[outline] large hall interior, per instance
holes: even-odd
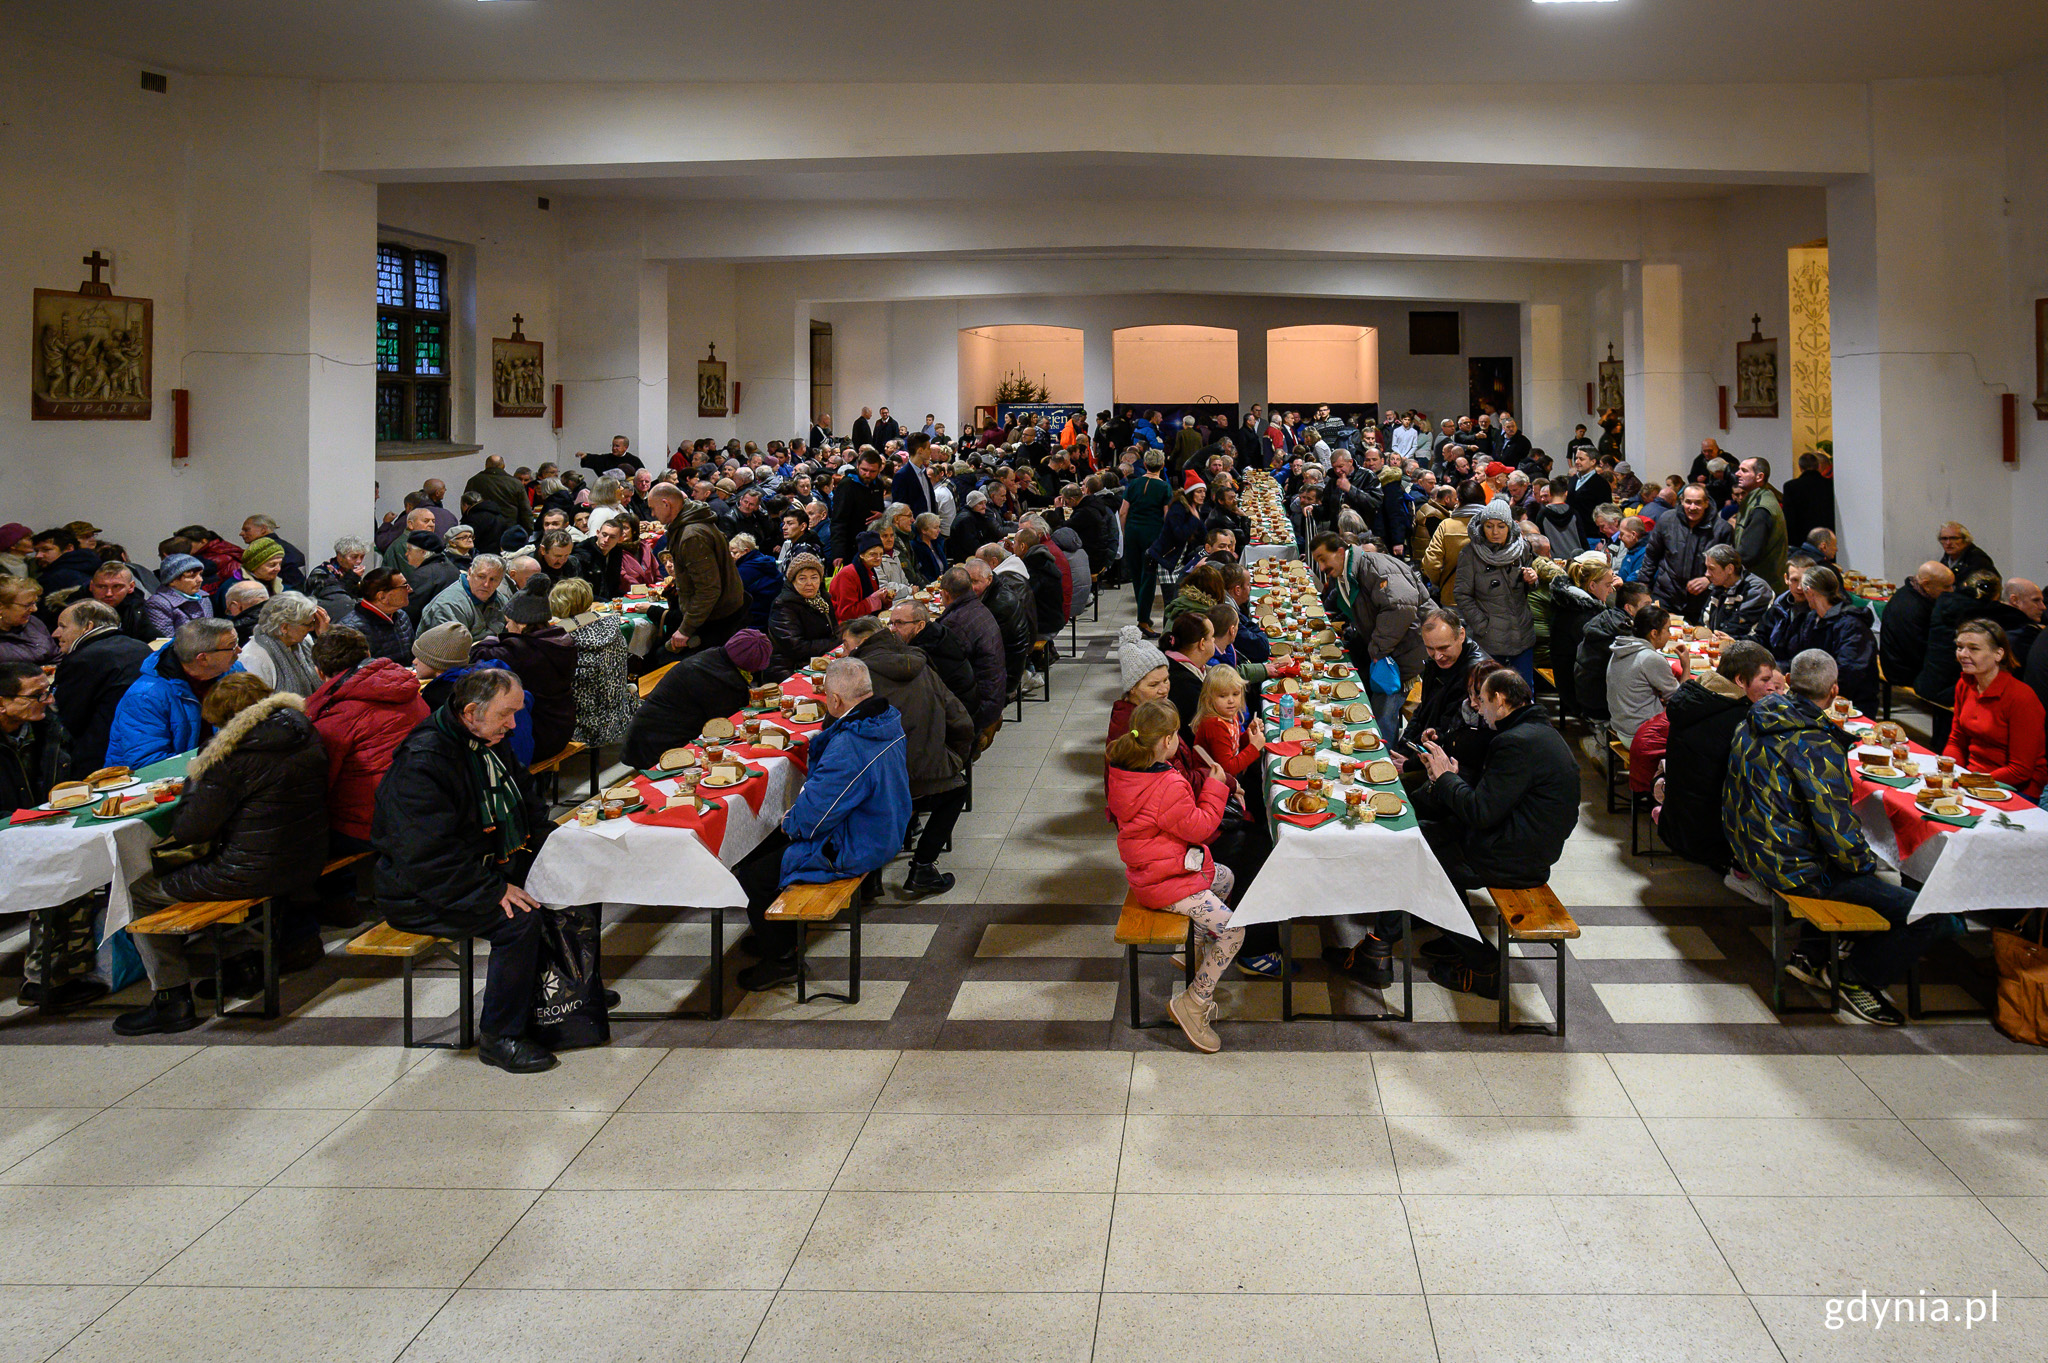
[[[642,0],[0,1],[0,373],[0,912],[0,1361],[179,1360],[1134,1360],[2036,1360],[2048,1355],[2048,642],[2048,21],[2039,0],[1418,0],[723,7]]]

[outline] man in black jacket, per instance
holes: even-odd
[[[1612,489],[1607,479],[1598,470],[1595,452],[1583,447],[1573,452],[1571,486],[1566,499],[1576,518],[1581,543],[1591,543],[1597,534],[1592,514],[1595,508],[1612,501]]]
[[[1781,504],[1786,523],[1788,543],[1798,545],[1817,527],[1835,529],[1835,506],[1832,480],[1820,474],[1818,455],[1807,453],[1798,457],[1799,474],[1787,483],[1781,492]]]
[[[853,476],[842,480],[832,497],[830,523],[835,570],[852,560],[857,539],[885,509],[888,502],[888,489],[881,479],[882,459],[879,453],[870,452],[859,457]]]
[[[923,652],[937,678],[972,716],[978,701],[974,669],[965,644],[934,621],[923,603],[907,598],[892,603],[887,615],[888,627],[898,640]]]
[[[1711,585],[1704,620],[1707,627],[1732,639],[1748,639],[1756,636],[1775,598],[1774,590],[1763,578],[1747,570],[1735,547],[1729,544],[1716,544],[1708,547],[1704,554],[1706,575]]]
[[[1032,644],[1036,638],[1036,610],[1028,580],[1015,574],[992,571],[985,591],[977,577],[975,587],[998,625],[1003,642],[1006,680],[1010,689],[1017,690],[1029,686],[1026,667]]]
[[[96,552],[80,547],[76,535],[66,527],[60,526],[35,534],[32,550],[37,564],[36,574],[45,600],[65,590],[84,590],[102,563]]]
[[[889,442],[902,439],[902,428],[890,412],[888,406],[882,406],[872,428],[872,442],[878,450],[884,448]]]
[[[621,575],[625,529],[620,518],[614,517],[603,522],[596,533],[575,545],[569,564],[569,575],[580,578],[589,584],[597,601],[609,601],[624,595],[625,589]]]
[[[1421,672],[1421,696],[1402,733],[1402,743],[1417,746],[1452,728],[1458,708],[1466,699],[1470,666],[1488,657],[1477,644],[1469,641],[1463,620],[1454,609],[1442,607],[1428,611],[1422,618],[1419,631],[1429,660]]]
[[[1922,562],[1913,577],[1901,585],[1886,605],[1879,641],[1879,656],[1885,678],[1894,686],[1912,687],[1924,665],[1935,601],[1954,587],[1953,573],[1937,561]]]
[[[376,796],[372,840],[377,852],[374,881],[379,910],[393,928],[444,937],[481,936],[491,943],[479,1022],[478,1057],[485,1063],[519,1074],[543,1071],[558,1063],[551,1052],[525,1036],[532,1014],[543,920],[540,904],[523,889],[523,882],[553,825],[523,766],[505,757],[501,741],[512,732],[525,697],[516,676],[501,668],[476,669],[457,683],[448,703],[419,724],[400,745]]]
[[[364,634],[373,657],[382,657],[409,667],[413,662],[412,646],[414,635],[413,614],[407,609],[412,598],[411,587],[403,572],[380,566],[363,573],[362,594],[354,609],[335,623],[347,626]]]
[[[96,571],[88,589],[91,598],[114,611],[121,632],[133,639],[146,644],[161,636],[148,618],[146,593],[139,588],[128,564],[116,562],[103,563]],[[73,601],[83,598],[74,596]]]
[[[1068,523],[1078,534],[1098,583],[1109,572],[1117,557],[1116,507],[1103,495],[1100,475],[1090,475],[1083,485],[1084,498],[1070,513]]]
[[[1751,879],[1735,874],[1721,820],[1722,796],[1734,737],[1754,701],[1785,687],[1768,648],[1752,640],[1738,640],[1725,646],[1714,670],[1689,676],[1665,704],[1670,725],[1665,756],[1665,794],[1657,824],[1664,841],[1682,857],[1723,874],[1725,883],[1746,897],[1768,906],[1770,895]]]
[[[980,746],[985,749],[1000,726],[1008,684],[1006,657],[1001,627],[983,599],[994,578],[986,563],[975,557],[945,572],[936,585],[946,612],[943,628],[948,637],[961,645],[973,671],[974,699],[964,700],[981,734]]]
[[[60,613],[54,634],[65,652],[55,674],[58,713],[70,735],[68,747],[71,769],[86,774],[104,766],[113,713],[151,655],[148,645],[122,632],[115,611],[91,598],[74,601]]]
[[[751,688],[763,679],[772,662],[772,645],[764,633],[750,628],[736,631],[721,645],[697,650],[667,670],[635,714],[621,756],[628,766],[646,769],[656,768],[664,750],[697,741],[707,720],[715,716],[728,716],[746,707]]]
[[[1705,488],[1694,483],[1683,491],[1677,511],[1660,519],[1653,531],[1636,579],[1649,585],[1658,601],[1674,614],[1681,615],[1690,623],[1699,623],[1706,604],[1710,583],[1706,575],[1704,553],[1709,544],[1729,542],[1733,537],[1732,526],[1713,514],[1711,500]]]
[[[1054,636],[1065,627],[1067,618],[1065,576],[1061,570],[1063,562],[1058,551],[1050,544],[1041,519],[1032,516],[1016,533],[1014,545],[1028,572],[1038,638]]]
[[[1640,582],[1622,584],[1616,588],[1607,608],[1592,617],[1585,626],[1574,661],[1573,675],[1579,712],[1593,722],[1604,723],[1610,716],[1607,699],[1606,681],[1613,640],[1631,630],[1635,612],[1652,599],[1650,589]]]
[[[863,447],[879,443],[874,440],[871,409],[863,406],[859,415],[852,424],[849,433],[849,443],[856,452]]]
[[[470,526],[474,532],[476,553],[503,553],[505,534],[515,524],[506,517],[496,503],[485,501],[481,492],[471,489],[461,494],[462,523]]]
[[[1430,800],[1450,814],[1447,820],[1424,822],[1421,830],[1454,887],[1462,892],[1489,887],[1532,888],[1544,885],[1578,819],[1581,790],[1579,766],[1568,745],[1536,704],[1529,683],[1510,668],[1492,672],[1480,683],[1479,714],[1494,731],[1477,784],[1468,784],[1453,759],[1433,740],[1423,745]],[[1446,935],[1447,949],[1430,968],[1431,979],[1446,988],[1498,999],[1501,983],[1497,954],[1482,942]]]
[[[886,629],[870,616],[849,621],[841,633],[850,655],[868,664],[874,695],[888,702],[900,715],[905,737],[913,816],[905,841],[915,849],[903,889],[909,897],[948,892],[956,882],[952,874],[938,871],[935,860],[950,839],[966,801],[966,771],[975,754],[976,731],[969,711],[936,675],[927,653],[904,642],[893,624]]]

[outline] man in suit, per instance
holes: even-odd
[[[872,422],[872,410],[863,405],[860,416],[853,423],[850,433],[850,442],[855,451],[864,446],[878,443],[874,437]]]
[[[810,428],[806,444],[810,450],[822,452],[832,439],[831,426],[831,418],[829,413],[820,413]]]
[[[882,406],[873,427],[872,441],[878,449],[886,446],[888,442],[902,439],[902,430],[900,424],[892,417],[888,406]]]
[[[889,492],[890,500],[909,506],[914,514],[938,511],[937,500],[928,469],[932,448],[930,437],[922,432],[912,433],[906,443],[908,458],[892,479]]]

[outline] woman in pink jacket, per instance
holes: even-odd
[[[1228,789],[1220,771],[1206,753],[1197,753],[1216,779],[1205,782],[1199,795],[1171,764],[1179,748],[1180,715],[1171,703],[1154,699],[1136,706],[1128,731],[1106,745],[1108,807],[1118,826],[1117,845],[1134,895],[1143,906],[1189,916],[1203,938],[1203,958],[1188,988],[1171,999],[1168,1010],[1197,1049],[1212,1054],[1221,1044],[1209,1022],[1215,1010],[1214,988],[1242,945],[1245,931],[1230,927],[1232,914],[1225,901],[1233,886],[1229,870],[1216,862],[1206,846],[1221,824]]]

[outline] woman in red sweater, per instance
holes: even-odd
[[[1968,620],[1956,629],[1955,656],[1962,673],[1954,694],[1954,718],[1945,753],[1968,771],[1987,774],[2031,799],[2039,799],[2048,775],[2048,714],[2034,691],[2012,675],[2013,659],[2007,635],[2000,625],[1986,620]]]
[[[1202,961],[1189,986],[1170,1001],[1168,1010],[1196,1048],[1210,1054],[1221,1048],[1211,1024],[1215,986],[1241,946],[1245,932],[1230,926],[1232,914],[1224,901],[1232,886],[1229,870],[1215,861],[1206,844],[1216,836],[1222,819],[1227,790],[1213,761],[1202,755],[1215,776],[1198,797],[1183,776],[1170,765],[1179,745],[1180,715],[1168,701],[1146,701],[1134,710],[1129,731],[1106,746],[1109,809],[1118,824],[1118,851],[1125,863],[1132,894],[1143,906],[1189,916],[1202,936]]]
[[[829,591],[836,624],[843,625],[854,619],[876,614],[889,607],[894,592],[880,582],[877,572],[885,553],[880,536],[872,531],[863,531],[856,540],[856,555],[830,580]]]

